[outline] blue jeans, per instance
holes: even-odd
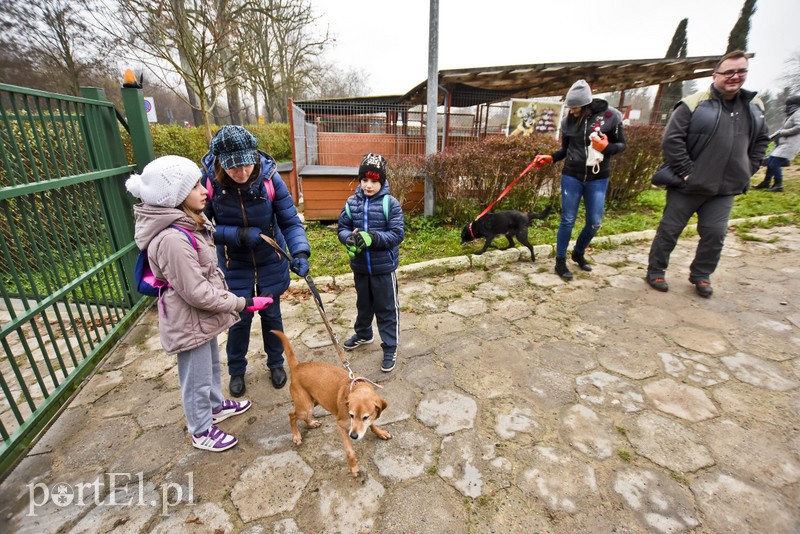
[[[251,325],[255,313],[241,312],[239,322],[230,327],[226,347],[228,366],[230,376],[244,375],[248,364],[246,356],[249,346]],[[281,341],[269,331],[276,330],[283,331],[283,327],[280,306],[280,297],[274,297],[273,303],[263,310],[259,311],[264,347],[267,354],[267,366],[271,369],[282,367],[284,362],[283,353],[283,347]]]
[[[782,181],[783,177],[782,166],[787,164],[788,160],[785,158],[770,156],[768,158],[765,180],[769,185],[771,178],[775,177],[775,186],[782,186]]]
[[[566,258],[566,253],[575,223],[581,198],[584,202],[586,217],[585,224],[576,241],[574,248],[575,252],[582,254],[600,229],[604,212],[605,197],[608,185],[608,178],[591,180],[585,182],[565,174],[561,174],[561,222],[557,233],[556,258]]]

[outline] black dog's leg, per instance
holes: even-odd
[[[479,252],[475,253],[476,255],[480,255],[482,254],[488,249],[492,242],[495,236],[491,236],[487,237],[483,247]]]
[[[515,244],[512,233],[510,233],[505,235],[506,239],[507,237],[508,244],[507,246],[502,248],[501,250],[505,250],[515,246]]]
[[[524,233],[521,232],[517,234],[518,240],[531,251],[531,261],[535,261],[535,257],[534,250],[528,239],[527,235],[527,231]]]

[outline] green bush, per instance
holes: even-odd
[[[168,125],[152,124],[150,129],[153,140],[153,144],[155,157],[167,155],[180,155],[199,163],[201,159],[208,151],[208,141],[205,137],[203,128],[186,128],[176,125]]]
[[[627,204],[635,200],[640,193],[651,188],[650,178],[663,160],[661,145],[663,126],[641,125],[625,127],[625,134],[628,148],[611,159],[611,176],[606,197],[608,203]]]
[[[203,128],[186,128],[176,125],[154,124],[150,126],[155,157],[172,154],[186,157],[199,163],[201,159],[208,151],[209,141],[205,136]],[[278,162],[291,161],[291,138],[289,125],[284,123],[272,123],[263,125],[244,125],[257,136],[259,149],[269,154]],[[122,138],[130,161],[133,161],[132,151],[127,133]],[[212,129],[212,136],[222,127],[214,125]]]
[[[429,176],[434,176],[438,216],[445,221],[463,222],[472,219],[497,198],[502,192],[530,163],[535,155],[552,153],[559,143],[550,135],[533,135],[528,137],[491,137],[481,141],[466,144],[431,157],[424,165]],[[557,187],[560,166],[547,166],[538,170],[532,168],[492,210],[514,209],[522,211],[539,211],[550,202],[549,198]],[[542,197],[548,198],[544,203],[540,201]]]

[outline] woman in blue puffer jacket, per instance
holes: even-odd
[[[276,162],[268,155],[257,150],[257,138],[242,126],[224,126],[212,139],[209,152],[203,159],[203,182],[208,190],[207,216],[216,226],[214,237],[220,266],[223,271],[230,290],[238,296],[247,297],[270,294],[274,300],[273,304],[260,312],[263,341],[273,386],[278,389],[286,384],[282,343],[270,330],[283,330],[279,296],[289,287],[289,268],[299,276],[308,275],[310,250],[306,234],[287,186],[276,171]],[[230,328],[226,345],[231,395],[238,397],[244,394],[246,388],[244,379],[253,313],[241,313],[241,320]],[[294,259],[291,266],[260,235],[271,237],[283,248],[287,247]]]

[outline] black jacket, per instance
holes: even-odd
[[[593,99],[588,106],[590,113],[579,119],[568,113],[561,121],[561,148],[552,154],[554,162],[567,158],[562,173],[584,181],[610,177],[610,156],[622,152],[626,146],[622,123],[622,116],[619,111],[609,105],[604,99]],[[586,167],[587,151],[591,144],[589,136],[598,127],[601,133],[607,135],[609,143],[602,153],[604,158],[599,167],[599,171],[596,175],[590,167]]]
[[[692,194],[719,195],[733,195],[748,191],[751,177],[759,168],[769,142],[768,132],[763,113],[763,106],[754,92],[741,89],[728,110],[723,103],[721,95],[712,85],[709,90],[705,90],[686,97],[677,104],[668,122],[662,141],[665,162],[681,177],[689,176],[680,191]]]

